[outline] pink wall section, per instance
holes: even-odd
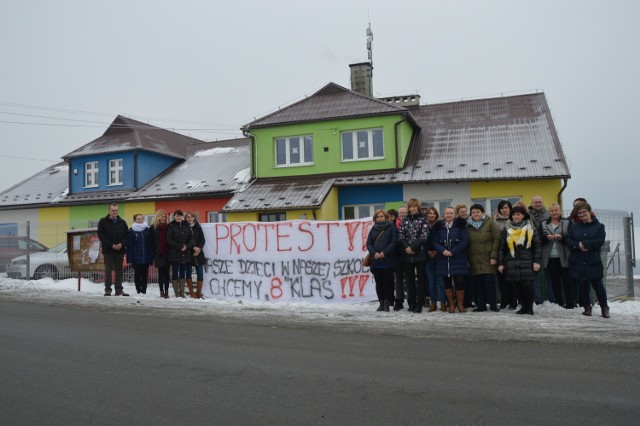
[[[207,223],[207,213],[220,211],[229,200],[231,198],[220,198],[218,199],[190,199],[171,201],[156,202],[156,210],[161,209],[171,213],[178,209],[182,210],[184,212],[191,211],[195,213],[199,213],[199,223]]]

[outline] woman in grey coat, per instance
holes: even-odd
[[[569,232],[570,220],[561,217],[561,207],[556,203],[552,203],[549,208],[550,218],[542,223],[542,254],[541,258],[542,266],[549,273],[556,302],[559,306],[564,306],[568,309],[574,309],[574,304],[573,286],[569,274],[569,256],[571,252],[569,248],[565,245],[565,240]]]

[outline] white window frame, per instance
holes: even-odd
[[[367,218],[372,218],[375,211],[381,209],[385,210],[385,203],[379,203],[375,204],[369,204],[347,205],[342,206],[342,219],[347,220]],[[353,209],[353,217],[347,218],[347,209]]]
[[[301,135],[299,136],[279,137],[274,139],[275,163],[276,167],[307,166],[314,164],[313,153],[313,135]],[[297,138],[299,141],[299,155],[300,161],[294,163],[291,159],[293,153],[292,150],[292,140]],[[278,163],[279,159],[279,146],[281,141],[284,145],[284,150],[285,162],[281,164]],[[310,153],[306,146],[306,139],[310,140]],[[304,159],[310,154],[310,162]]]
[[[122,158],[116,159],[109,160],[109,186],[123,185],[124,172],[123,163],[123,159]]]
[[[226,213],[217,211],[212,211],[207,213],[207,217],[208,223],[223,223],[227,222],[227,217]]]
[[[98,176],[99,178],[99,162],[95,161],[93,162],[89,162],[85,163],[84,172],[84,187],[89,188],[98,187],[99,185]]]
[[[377,159],[384,159],[384,132],[382,128],[374,128],[370,129],[362,129],[350,131],[345,131],[341,132],[341,155],[342,161],[359,161]],[[360,156],[359,147],[360,144],[366,141],[359,141],[358,136],[362,133],[366,133],[367,138],[366,142],[367,146],[365,147],[367,152],[365,156]],[[345,158],[345,149],[348,144],[351,144],[351,158]],[[380,132],[380,141],[374,140],[374,132]],[[382,149],[382,154],[374,154],[375,148]],[[352,136],[350,141],[344,139],[348,135]]]

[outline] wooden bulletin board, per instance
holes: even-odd
[[[70,269],[75,272],[104,272],[104,261],[100,241],[98,237],[97,228],[90,229],[72,230],[67,233],[67,249],[69,260]]]

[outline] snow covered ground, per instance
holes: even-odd
[[[287,327],[321,328],[347,332],[391,334],[423,339],[438,338],[453,338],[469,340],[518,341],[538,341],[542,343],[582,342],[588,344],[604,343],[640,347],[640,301],[610,301],[611,319],[601,318],[599,306],[594,306],[592,318],[581,315],[582,309],[567,310],[548,303],[534,307],[535,315],[515,315],[514,311],[455,314],[437,312],[416,314],[404,310],[397,312],[376,312],[377,303],[341,304],[328,304],[318,305],[301,303],[246,302],[210,299],[203,300],[171,298],[167,300],[161,299],[156,285],[150,284],[147,295],[136,295],[133,284],[125,283],[125,290],[131,297],[103,297],[103,285],[82,279],[81,292],[77,291],[77,279],[55,281],[48,279],[29,281],[10,279],[0,274],[0,300],[49,304],[143,315],[160,315],[204,320],[208,318],[274,327]]]

